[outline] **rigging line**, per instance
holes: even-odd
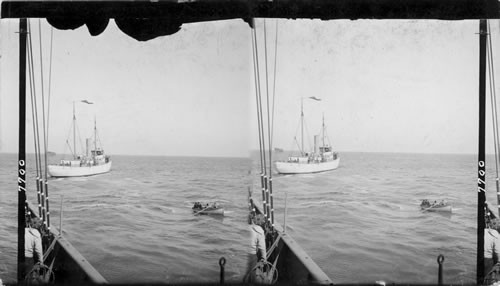
[[[259,75],[258,76],[257,66],[256,61],[257,63],[256,54],[256,46],[255,39],[253,33],[254,33],[253,29],[255,29],[255,25],[254,23],[254,27],[251,31],[252,47],[253,62],[254,70],[254,76],[255,80],[254,80],[256,96],[257,119],[258,120],[259,142],[259,153],[260,159],[261,173],[263,173],[263,168],[264,164],[262,156],[262,148],[261,127],[260,118],[259,99],[258,94],[260,91],[260,87],[258,83],[258,79]],[[254,21],[253,18],[252,21]]]
[[[265,198],[264,177],[264,162],[263,160],[261,127],[260,120],[259,97],[258,95],[260,91],[259,76],[257,68],[256,45],[256,39],[254,38],[255,30],[254,32],[255,26],[256,27],[254,22],[252,27],[254,27],[251,31],[252,47],[253,62],[254,70],[256,98],[257,120],[258,120],[259,142],[259,152],[261,171],[260,177],[261,181],[261,189],[262,193],[263,209],[264,215],[266,215],[266,202]],[[252,17],[252,23],[254,20]]]
[[[273,85],[273,90],[272,99],[273,97],[272,104],[272,113],[271,132],[271,139],[270,137],[271,144],[270,144],[272,147],[273,136],[274,126],[275,108],[275,104],[276,84],[276,79],[277,59],[277,54],[278,34],[278,20],[276,20],[275,39],[275,45],[274,62],[274,66]]]
[[[266,21],[264,18],[264,42],[265,64],[266,87],[267,113],[267,121],[268,141],[269,163],[268,189],[267,196],[267,200],[270,205],[268,203],[268,211],[270,214],[271,223],[272,223],[274,228],[273,208],[272,185],[272,153],[271,138],[270,129],[271,131],[270,122],[270,114],[269,91],[269,79],[268,68],[267,45],[267,34]]]
[[[35,136],[36,132],[35,118],[34,99],[34,86],[32,74],[32,61],[30,60],[30,56],[32,51],[30,45],[27,50],[28,56],[28,69],[29,79],[30,93],[32,116],[33,135],[35,153],[36,153],[38,141],[37,143],[37,137]],[[35,157],[36,175],[37,173],[36,181],[37,197],[39,216],[42,217],[41,194],[39,180],[39,174],[40,170],[39,161]],[[29,34],[29,43],[31,40],[31,34]],[[28,28],[28,32],[30,32],[29,27]]]
[[[257,71],[258,77],[258,82],[259,90],[258,94],[259,100],[259,104],[258,108],[260,109],[260,123],[261,127],[260,129],[262,133],[262,144],[263,164],[264,162],[263,171],[263,184],[264,182],[263,189],[265,190],[265,194],[264,198],[267,206],[266,217],[269,221],[270,217],[269,208],[269,191],[268,187],[267,168],[267,162],[265,152],[265,146],[266,148],[265,139],[265,135],[264,122],[262,106],[262,99],[260,81],[260,69],[259,65],[258,46],[256,33],[256,29],[254,29],[255,46],[256,62]]]
[[[44,143],[44,154],[45,178],[47,174],[47,153],[47,148],[46,144],[47,140],[46,135],[45,110],[45,96],[44,83],[43,62],[42,37],[41,24],[41,20],[39,19],[38,20],[39,40],[39,44],[40,66],[40,74],[41,94],[42,116],[42,127]]]
[[[493,91],[495,102],[494,106],[495,118],[498,119],[497,105],[496,100],[497,99],[496,94],[496,87],[494,73],[495,75],[494,68],[494,62],[492,45],[492,41],[491,34],[489,38],[490,42],[489,46],[490,48],[490,53],[491,57],[490,59],[491,65],[490,63],[491,69],[491,75],[492,73],[491,80],[493,88]],[[498,128],[498,121],[496,120],[495,119],[497,135],[496,133],[497,145],[497,150],[500,150],[500,144]],[[488,28],[490,26],[488,21]],[[497,172],[497,177],[498,175],[498,170]]]
[[[491,103],[493,122],[493,132],[495,148],[495,163],[496,177],[495,184],[497,196],[497,207],[500,214],[500,189],[498,173],[498,162],[499,158],[498,152],[500,147],[498,146],[499,142],[498,133],[498,118],[496,97],[495,76],[494,78],[495,73],[493,63],[494,62],[493,57],[493,52],[491,34],[488,38],[489,53],[487,49],[487,57],[489,61],[489,69],[488,69],[490,77],[490,91]],[[490,24],[488,20],[488,28],[490,28]]]
[[[269,80],[268,67],[267,46],[267,34],[266,21],[264,18],[264,24],[263,28],[264,32],[264,45],[265,67],[266,88],[267,112],[267,120],[268,142],[268,147],[270,167],[270,172],[269,176],[271,176],[272,171],[271,173],[272,152],[271,147],[270,124],[270,120],[269,99]]]
[[[44,143],[44,176],[43,176],[45,196],[46,216],[47,221],[46,222],[48,229],[50,229],[50,220],[49,197],[48,189],[47,170],[47,135],[46,131],[45,108],[45,92],[44,87],[43,64],[42,40],[41,24],[41,20],[39,18],[38,22],[39,32],[39,42],[40,64],[41,91],[42,111],[42,127]]]
[[[41,204],[40,213],[39,214],[45,224],[45,203],[42,176],[43,170],[42,170],[40,146],[40,136],[39,132],[38,111],[36,91],[36,84],[34,72],[33,46],[32,41],[32,36],[31,21],[28,21],[28,44],[29,54],[30,80],[32,80],[32,93],[34,105],[34,118],[36,129],[35,127],[34,136],[37,143],[38,141],[35,151],[35,158],[38,162],[39,169],[39,173],[37,173],[37,184],[39,188],[40,192],[40,199],[39,204]]]
[[[303,126],[305,130],[306,136],[308,138],[307,141],[307,147],[308,145],[307,149],[310,150],[311,148],[311,144],[312,146],[310,139],[311,138],[309,134],[309,129],[308,131],[307,122],[306,124],[305,119],[303,119]],[[303,151],[305,154],[304,150]]]
[[[494,64],[492,45],[491,35],[487,38],[488,40],[489,53],[487,49],[487,56],[489,61],[490,89],[490,94],[492,109],[493,124],[494,138],[495,158],[496,174],[496,182],[497,200],[497,204],[500,209],[500,196],[499,191],[500,193],[499,178],[499,169],[498,164],[499,156],[498,152],[500,147],[499,146],[498,122],[498,118],[496,96],[496,92],[494,72],[494,67],[493,62]],[[489,20],[488,22],[488,28],[491,32]]]
[[[259,101],[258,94],[259,90],[258,83],[258,75],[256,67],[255,45],[253,34],[252,30],[251,32],[252,46],[253,62],[254,70],[254,74],[255,80],[254,80],[256,96],[256,105],[257,113],[259,142],[259,155],[260,159],[261,173],[263,173],[263,168],[262,149],[262,144],[260,124],[260,118]]]
[[[487,50],[487,54],[489,63],[488,68],[490,79],[489,84],[490,82],[490,95],[492,114],[494,141],[495,157],[496,159],[498,155],[497,140],[498,125],[497,122],[497,116],[495,107],[496,103],[496,97],[493,85],[494,84],[494,80],[492,68],[491,45],[491,41],[487,41],[489,42],[489,50]],[[497,181],[498,179],[498,164],[497,160],[495,160],[496,171]],[[498,182],[497,184],[497,193],[498,191]]]
[[[78,124],[75,123],[75,126],[78,134],[78,138],[80,143],[80,154],[84,154],[85,153],[83,142],[81,136],[81,132],[80,132]],[[77,149],[75,145],[74,147],[75,151],[75,156],[76,154],[76,149]]]
[[[73,123],[71,123],[70,126],[68,133],[68,135],[66,137],[66,144],[64,149],[64,153],[62,154],[66,155],[66,147],[69,147],[71,154],[75,154],[74,153],[69,142],[69,141],[73,127]],[[66,159],[66,156],[64,156],[64,159]]]
[[[72,154],[74,153],[68,140],[66,140],[66,146],[64,147],[68,147],[68,148]]]
[[[297,139],[296,138],[295,136],[295,142],[299,150],[300,150],[300,145]],[[301,155],[300,153],[299,156]]]
[[[100,147],[102,151],[104,149],[99,135],[97,129],[96,130],[95,135],[96,145],[98,141],[100,143],[98,144]]]
[[[326,145],[332,147],[333,150],[333,145],[330,140],[329,137],[328,131],[326,129],[325,132],[325,136],[327,139],[327,144],[329,145]]]
[[[258,46],[256,32],[256,28],[254,28],[253,33],[255,44],[255,54],[256,62],[255,60],[257,74],[258,92],[258,107],[260,111],[259,116],[260,114],[260,129],[262,133],[262,153],[264,166],[263,171],[264,169],[264,175],[267,175],[267,166],[266,168],[267,163],[265,153],[265,146],[264,127],[263,118],[261,90],[260,79],[260,72],[259,74],[260,69],[259,65]]]
[[[298,132],[301,127],[301,123],[302,119],[299,119],[299,121],[296,128],[294,135],[294,139],[292,143],[293,146],[293,143],[296,143],[298,149],[300,154],[298,155],[302,155],[302,151],[299,141],[297,140],[297,136]],[[295,156],[295,151],[293,153]]]
[[[498,124],[497,119],[496,104],[495,83],[494,79],[493,60],[493,56],[491,38],[488,38],[488,44],[489,50],[487,50],[487,57],[489,62],[488,69],[490,77],[490,93],[491,103],[493,122],[493,126],[495,145],[495,155],[497,155],[497,142],[498,138],[497,134],[498,130]],[[496,161],[496,168],[497,172],[496,173],[498,178],[498,164]],[[489,28],[489,24],[488,22],[488,26]]]
[[[52,65],[53,45],[53,26],[51,26],[50,46],[50,50],[49,67],[49,71],[48,90],[47,119],[47,124],[46,129],[47,131],[46,146],[48,146],[49,125],[50,113],[50,107],[51,89],[52,69]]]

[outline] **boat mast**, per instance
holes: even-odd
[[[25,137],[26,125],[25,127],[26,119],[26,64],[27,42],[27,19],[25,18],[20,19],[19,42],[19,115],[18,162],[18,230],[17,277],[17,281],[20,285],[24,280],[23,275],[25,271],[24,267],[25,259],[25,238],[26,216],[26,172],[26,142]]]
[[[325,140],[324,142],[325,137],[324,133],[325,129],[324,118],[324,114],[323,112],[322,125],[322,146],[325,147]]]
[[[479,110],[478,159],[478,198],[477,221],[477,279],[476,283],[479,285],[483,283],[484,275],[484,240],[485,218],[485,138],[485,132],[486,98],[486,55],[487,29],[487,21],[481,18],[480,23],[480,31],[479,46],[480,50],[479,67]]]
[[[98,154],[96,153],[97,149],[97,136],[96,121],[96,116],[94,119],[94,155]]]
[[[73,156],[75,160],[76,158],[76,124],[75,107],[75,103],[73,100],[73,144]]]
[[[301,98],[301,155],[304,155],[304,138],[303,123],[304,119],[303,106],[303,98]]]

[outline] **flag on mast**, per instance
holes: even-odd
[[[309,97],[309,98],[317,101],[321,101],[322,100],[313,96]]]
[[[93,102],[89,102],[88,100],[81,100],[81,102],[89,104],[93,104]]]

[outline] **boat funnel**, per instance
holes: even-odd
[[[314,153],[318,154],[319,152],[319,135],[314,135]]]
[[[89,154],[89,140],[91,139],[87,138],[86,139],[86,155],[88,158]]]

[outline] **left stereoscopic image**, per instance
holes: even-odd
[[[130,34],[129,22],[109,20],[98,33],[89,25],[59,29],[58,23],[32,18],[27,20],[2,19],[1,97],[0,196],[5,205],[1,209],[3,239],[0,243],[1,254],[0,277],[4,283],[28,282],[139,284],[148,283],[235,283],[243,281],[249,245],[247,194],[251,161],[248,157],[248,99],[250,63],[249,24],[241,20],[195,23],[167,32],[168,36]],[[25,235],[18,236],[18,226],[24,226]],[[18,242],[25,245],[25,249],[17,249]]]

